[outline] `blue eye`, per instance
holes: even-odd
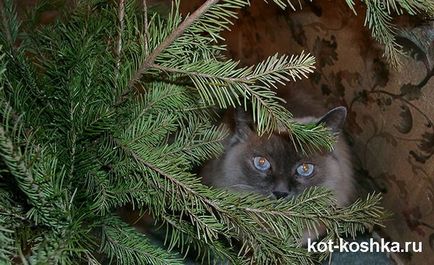
[[[267,171],[271,166],[270,162],[265,158],[263,157],[254,157],[254,160],[253,160],[255,168],[261,171]]]
[[[299,176],[305,177],[309,177],[313,174],[315,166],[312,164],[308,163],[304,163],[297,167],[296,172]]]

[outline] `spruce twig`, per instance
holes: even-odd
[[[2,22],[3,30],[3,31],[6,36],[7,41],[11,47],[12,49],[13,47],[13,42],[8,21],[5,10],[6,7],[4,2],[2,1],[4,0],[0,0],[0,14]]]
[[[221,0],[208,0],[201,5],[198,9],[189,16],[156,48],[149,54],[136,72],[133,76],[128,83],[128,90],[121,94],[124,95],[128,94],[131,89],[142,76],[152,65],[160,53],[161,53],[171,44],[191,25],[202,15],[210,8],[215,4]]]

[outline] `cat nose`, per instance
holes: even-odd
[[[288,197],[289,193],[290,192],[275,191],[272,192],[273,194],[276,198],[277,199]]]

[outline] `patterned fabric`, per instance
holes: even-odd
[[[267,4],[262,1],[252,1],[252,7],[243,10],[231,30],[225,34],[231,57],[238,59],[244,64],[252,64],[276,53],[299,53],[304,50],[313,54],[317,60],[315,73],[310,76],[309,80],[299,81],[289,85],[299,89],[307,89],[328,106],[345,105],[349,111],[346,132],[353,148],[359,190],[383,192],[385,206],[393,215],[380,232],[381,236],[400,242],[409,241],[423,242],[423,253],[411,253],[393,257],[398,263],[413,264],[427,264],[428,260],[434,260],[434,125],[434,70],[434,24],[415,27],[414,22],[408,18],[401,18],[400,24],[408,27],[408,31],[401,33],[399,40],[411,53],[411,57],[405,59],[402,68],[398,70],[390,69],[382,57],[381,46],[370,39],[370,33],[364,26],[363,8],[357,7],[359,16],[355,16],[343,1],[316,1],[303,7],[302,11],[280,10],[273,4]],[[192,10],[193,2],[187,9]],[[284,86],[280,92],[284,95]]]

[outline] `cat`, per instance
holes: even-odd
[[[232,131],[224,142],[224,152],[221,156],[210,160],[201,168],[200,175],[204,184],[218,188],[222,188],[233,191],[252,192],[273,198],[290,198],[298,195],[308,188],[314,186],[322,186],[331,190],[337,199],[337,206],[342,207],[347,205],[352,201],[354,192],[353,181],[353,171],[348,147],[342,134],[343,128],[347,113],[346,108],[342,106],[326,111],[308,97],[295,94],[290,97],[285,106],[294,116],[295,120],[301,123],[322,123],[334,134],[338,137],[332,151],[322,151],[310,154],[306,156],[297,151],[288,133],[280,133],[275,132],[269,135],[259,136],[255,133],[255,129],[249,113],[239,109],[235,111],[234,117],[231,122],[227,122]]]

